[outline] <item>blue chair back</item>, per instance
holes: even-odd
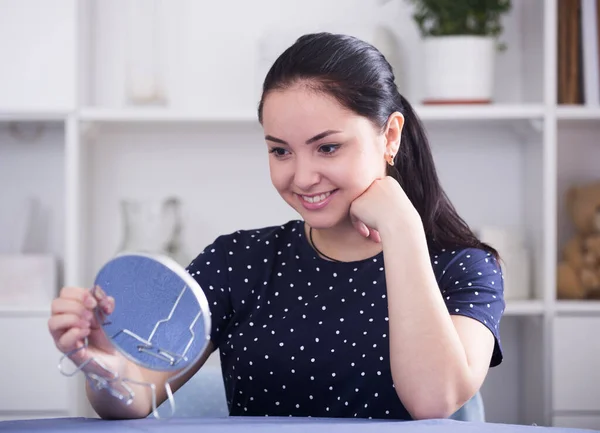
[[[485,422],[485,412],[483,400],[481,395],[479,391],[457,411],[452,415],[448,418],[460,421],[475,422]]]
[[[216,365],[204,365],[198,372],[179,389],[174,393],[175,409],[175,417],[179,418],[218,417],[224,417],[229,415],[226,400],[225,391],[220,366]],[[168,416],[171,411],[170,404],[167,399],[158,409],[159,415],[164,416]]]
[[[195,375],[174,394],[176,406],[176,417],[180,418],[191,417],[228,417],[228,411],[221,369],[219,365],[204,365]],[[473,422],[485,422],[485,411],[481,394],[478,392],[449,418],[455,420]],[[159,414],[164,416],[170,413],[169,401],[165,401],[158,409]]]

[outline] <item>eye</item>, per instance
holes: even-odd
[[[269,150],[269,153],[273,154],[277,157],[281,157],[286,156],[287,153],[285,152],[289,152],[285,149],[280,147],[274,147]]]
[[[324,144],[319,147],[319,151],[325,154],[332,154],[336,152],[340,146],[339,144]]]

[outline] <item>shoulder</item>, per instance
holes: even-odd
[[[457,286],[471,286],[475,284],[481,284],[484,282],[488,285],[492,285],[502,288],[502,273],[500,264],[493,254],[481,248],[470,248],[451,248],[443,249],[431,255],[432,265],[440,287],[451,284]]]
[[[283,224],[247,229],[238,230],[234,232],[227,233],[220,235],[216,238],[200,252],[196,259],[209,255],[219,258],[226,261],[234,261],[239,263],[241,259],[249,259],[267,254],[270,255],[278,249],[281,245],[285,245],[296,242],[300,239],[299,233],[303,230],[303,223],[299,220],[291,220]]]
[[[252,229],[246,229],[220,235],[205,247],[191,262],[186,269],[202,286],[211,287],[220,287],[224,289],[230,284],[241,278],[249,278],[253,275],[257,277],[261,269],[268,263],[272,263],[274,258],[284,247],[300,238],[297,234],[303,227],[302,221],[293,220],[278,226],[270,226]]]
[[[291,220],[281,225],[268,226],[250,229],[245,229],[221,235],[216,239],[213,245],[217,245],[222,248],[229,249],[233,254],[233,251],[241,252],[245,250],[250,250],[258,246],[263,245],[269,249],[284,242],[291,242],[298,238],[297,234],[303,229],[302,221],[298,220]]]
[[[475,248],[463,248],[461,249],[446,249],[432,255],[432,261],[439,287],[448,310],[451,315],[460,315],[469,317],[478,321],[489,329],[495,337],[495,344],[490,366],[498,365],[503,359],[499,328],[501,319],[505,310],[504,289],[502,269],[497,259],[489,252],[483,249]]]

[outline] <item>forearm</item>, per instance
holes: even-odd
[[[396,227],[381,230],[384,259],[389,264],[385,268],[388,298],[390,341],[390,358],[392,375],[396,391],[408,411],[416,418],[437,418],[449,416],[463,404],[472,394],[469,365],[465,351],[443,300],[433,272],[423,229],[415,223],[413,230],[402,231]]]
[[[127,383],[136,394],[131,404],[127,405],[117,399],[105,390],[93,390],[87,382],[86,389],[88,399],[99,416],[105,419],[124,419],[145,418],[153,411],[153,394],[150,386]],[[125,362],[122,369],[121,377],[127,378],[133,382],[154,384],[155,388],[156,407],[160,406],[167,399],[166,386],[167,382],[173,394],[198,371],[215,350],[211,341],[206,348],[201,358],[183,374],[160,371],[153,371],[137,365],[130,361],[122,358]],[[126,390],[120,387],[118,391],[125,394]]]
[[[86,379],[86,392],[88,400],[95,411],[102,419],[133,419],[146,417],[151,412],[151,394],[149,388],[136,385],[132,385],[131,388],[135,393],[133,400],[129,405],[124,404],[128,397],[128,392],[123,386],[117,385],[115,387],[117,391],[125,396],[124,402],[111,395],[109,391],[105,389],[96,390]],[[122,373],[122,377],[126,377],[132,380],[143,382],[144,380],[141,376],[140,370],[130,362],[126,360],[125,372]]]

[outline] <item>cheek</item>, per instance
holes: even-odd
[[[284,190],[288,183],[289,173],[280,161],[275,161],[271,158],[269,162],[270,178],[272,183],[275,188],[279,191]]]
[[[365,189],[369,187],[374,180],[385,176],[385,168],[382,161],[383,157],[379,157],[378,153],[374,152],[360,152],[354,157],[348,160],[345,165],[344,176],[346,180],[345,183],[353,189],[360,190],[361,194]]]

